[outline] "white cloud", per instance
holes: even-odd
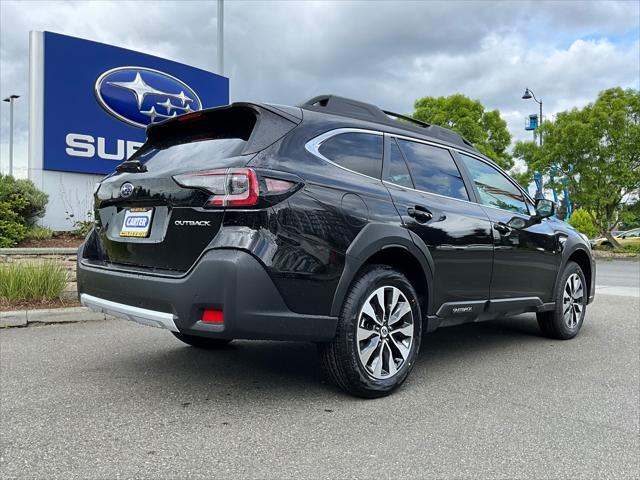
[[[429,95],[447,95],[459,92],[482,101],[489,108],[499,108],[515,138],[531,138],[523,129],[524,116],[538,109],[536,104],[519,99],[525,86],[529,86],[543,99],[546,115],[592,101],[601,89],[616,86],[639,88],[640,50],[638,41],[639,7],[635,2],[247,2],[225,2],[225,48],[226,72],[231,78],[231,99],[295,103],[321,93],[335,93],[360,98],[400,112],[411,112],[414,99]],[[16,105],[16,164],[26,166],[28,110],[28,30],[49,30],[139,50],[211,70],[216,66],[216,2],[23,2],[1,1],[0,6],[0,94],[18,93],[23,95]],[[4,163],[7,152],[8,110],[2,102],[0,151]]]

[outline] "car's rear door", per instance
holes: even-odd
[[[383,174],[384,182],[405,225],[427,245],[435,266],[434,277],[434,312],[441,316],[476,316],[483,311],[489,294],[493,250],[490,221],[480,205],[473,203],[449,149],[427,143],[386,134],[385,164]]]

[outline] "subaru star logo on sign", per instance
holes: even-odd
[[[184,113],[200,110],[202,105],[197,93],[185,83],[173,76],[157,70],[141,67],[120,67],[104,72],[97,80],[95,86],[96,97],[105,110],[118,119],[132,125],[143,128],[150,124],[171,118]]]
[[[130,50],[44,31],[43,99],[43,169],[67,172],[106,174],[113,172],[118,164],[132,155],[145,141],[145,127],[187,112],[228,104],[228,79],[219,75],[186,65]]]

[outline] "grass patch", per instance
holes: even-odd
[[[48,239],[53,237],[54,232],[49,228],[36,225],[32,227],[27,231],[25,239],[39,240],[43,240]]]
[[[623,246],[623,250],[624,252],[631,253],[640,254],[640,244],[636,245],[627,245]]]
[[[12,303],[30,301],[50,301],[59,299],[67,284],[67,272],[61,265],[52,262],[27,264],[9,263],[0,265],[0,303]]]

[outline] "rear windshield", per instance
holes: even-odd
[[[153,148],[139,155],[135,158],[147,166],[148,171],[156,173],[169,172],[179,172],[196,171],[211,168],[224,168],[238,162],[234,157],[240,156],[247,142],[240,138],[228,138],[230,139],[201,140],[182,143],[175,143],[164,148]]]
[[[245,155],[250,158],[258,151],[267,147],[293,128],[296,124],[266,110],[259,111],[246,107],[233,107],[202,112],[202,115],[191,115],[184,120],[170,121],[165,126],[161,124],[151,130],[147,142],[130,159],[137,160],[146,165],[148,171],[156,173],[169,172],[173,173],[236,166],[240,160],[239,156]]]

